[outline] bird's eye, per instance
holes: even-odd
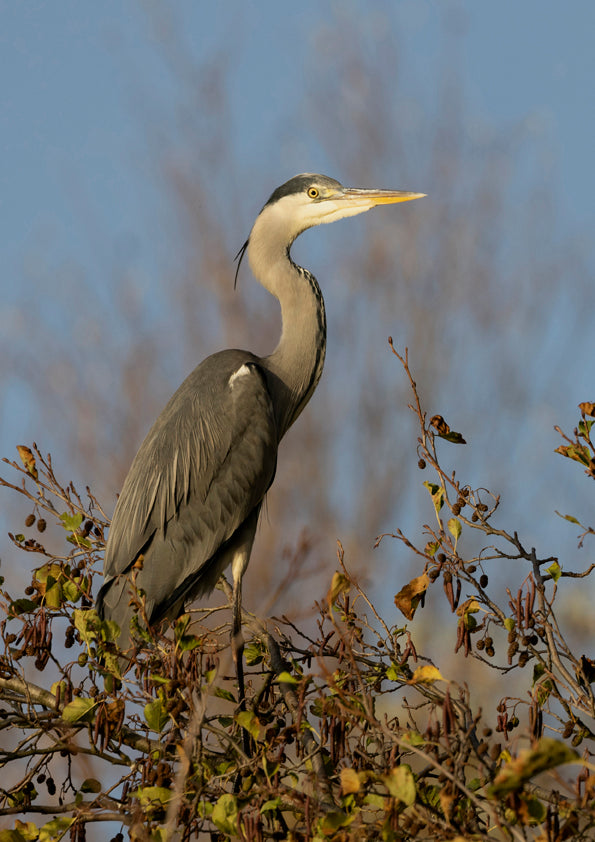
[[[310,187],[307,192],[307,194],[309,198],[314,199],[318,198],[319,194],[318,188],[314,187]]]

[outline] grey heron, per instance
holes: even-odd
[[[311,227],[368,211],[373,206],[413,200],[426,194],[412,192],[344,188],[337,180],[317,174],[299,174],[274,191],[258,216],[249,237],[238,254],[238,269],[245,253],[255,278],[281,303],[282,331],[279,343],[270,355],[262,358],[244,350],[224,350],[206,358],[181,385],[157,419],[140,448],[126,478],[114,512],[105,552],[104,582],[98,594],[97,609],[101,617],[115,620],[120,628],[119,647],[125,651],[131,646],[130,621],[137,610],[131,602],[134,587],[143,591],[146,616],[150,624],[178,618],[187,603],[212,591],[223,571],[231,564],[233,579],[232,651],[239,671],[243,645],[241,639],[241,580],[248,564],[262,503],[275,475],[279,442],[309,401],[321,377],[326,349],[326,322],[323,296],[314,275],[291,260],[290,249],[296,237]]]

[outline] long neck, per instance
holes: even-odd
[[[265,288],[280,301],[282,316],[282,334],[276,349],[263,362],[268,372],[276,407],[279,438],[287,431],[307,404],[320,379],[324,363],[326,346],[326,317],[322,294],[314,275],[291,261],[286,237],[274,237],[269,227],[265,230],[256,224],[251,234],[248,250],[250,265],[255,276]]]

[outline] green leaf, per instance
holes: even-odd
[[[74,609],[73,614],[75,627],[79,632],[84,643],[88,645],[100,639],[107,642],[115,642],[119,636],[120,632],[119,626],[115,621],[109,620],[101,620],[95,608],[89,609]]]
[[[412,731],[408,731],[403,736],[403,741],[410,744],[414,746],[418,746],[425,745],[425,740],[423,736],[418,732]]]
[[[333,576],[330,588],[327,595],[327,598],[329,605],[333,605],[341,594],[348,592],[350,590],[351,584],[347,576],[337,571],[333,575]]]
[[[297,679],[287,671],[282,671],[277,677],[275,681],[279,684],[289,684],[296,685],[299,683]]]
[[[533,670],[533,679],[532,677],[533,686],[545,673],[545,667],[539,663],[535,663]]]
[[[438,435],[442,438],[452,443],[462,444],[466,444],[466,440],[464,438],[460,433],[454,431],[450,431],[446,433],[439,433]]]
[[[5,829],[0,831],[0,842],[27,842],[27,837],[23,836],[19,830],[15,829]],[[37,834],[32,838],[37,839]]]
[[[535,796],[526,795],[524,798],[530,816],[536,823],[540,824],[545,821],[547,814],[547,807]]]
[[[165,787],[153,786],[138,788],[136,794],[142,805],[158,802],[162,804],[166,804],[171,800],[173,793],[171,789]]]
[[[149,817],[158,809],[167,806],[174,796],[174,793],[169,788],[156,786],[150,786],[146,787],[139,787],[135,794]]]
[[[18,818],[15,822],[15,828],[23,838],[29,842],[33,842],[38,839],[39,831],[36,825],[32,822],[21,822]]]
[[[427,543],[424,550],[427,555],[433,558],[438,550],[440,549],[440,542],[436,541]]]
[[[64,529],[70,532],[74,532],[80,528],[83,518],[82,513],[71,515],[65,512],[59,516],[59,518],[63,525]]]
[[[89,698],[76,697],[63,708],[62,713],[62,719],[67,722],[71,723],[75,723],[90,719],[92,711],[96,707],[98,703]]]
[[[80,587],[78,583],[74,581],[67,580],[62,586],[63,595],[66,600],[70,602],[75,602],[79,600],[82,596],[82,592]]]
[[[170,717],[161,700],[157,699],[146,704],[144,708],[144,717],[150,729],[158,733],[160,733],[168,722]]]
[[[283,799],[279,797],[266,801],[261,807],[260,810],[261,814],[267,812],[277,810],[283,803]]]
[[[83,781],[80,787],[80,792],[91,793],[100,793],[102,790],[102,786],[100,782],[96,779],[92,778],[88,778]]]
[[[560,566],[557,562],[553,562],[547,569],[547,572],[549,572],[553,580],[553,581],[557,583],[561,575],[562,571]]]
[[[75,820],[74,818],[63,817],[59,817],[53,819],[40,828],[39,833],[39,842],[58,842],[71,827]]]
[[[245,661],[248,666],[254,666],[260,664],[263,659],[263,652],[261,644],[258,642],[252,641],[244,647],[244,657]]]
[[[174,628],[174,636],[176,641],[179,641],[185,634],[190,623],[191,618],[189,614],[185,614],[180,616],[176,622]]]
[[[253,711],[240,711],[235,717],[236,722],[253,737],[254,740],[258,740],[261,730],[261,724]]]
[[[342,811],[337,810],[326,813],[319,823],[320,828],[325,835],[326,836],[332,836],[334,832],[348,825],[355,820],[357,814],[350,815]]]
[[[447,524],[449,531],[455,540],[455,550],[457,545],[459,538],[462,532],[462,527],[461,522],[456,518],[454,517],[449,519]]]
[[[386,670],[386,678],[391,681],[399,681],[403,679],[403,673],[402,668],[392,663]]]
[[[444,503],[444,489],[442,486],[426,481],[422,484],[428,489],[432,499],[436,513],[438,514]]]
[[[92,549],[92,544],[90,540],[75,532],[71,533],[73,534],[67,536],[66,540],[70,543],[78,547],[82,547],[86,549]]]
[[[506,630],[510,632],[510,631],[514,630],[515,626],[515,620],[512,618],[505,618],[504,623],[503,623]]]
[[[38,606],[35,601],[25,598],[21,598],[14,601],[10,604],[9,613],[15,616],[18,616],[24,613],[29,613],[35,611]]]
[[[44,602],[45,606],[49,609],[59,609],[63,603],[63,596],[62,587],[57,581],[45,591]]]
[[[56,563],[47,563],[34,571],[34,577],[37,582],[51,586],[52,583],[57,581],[64,576],[61,566]]]
[[[535,692],[535,696],[536,700],[540,707],[544,705],[548,698],[554,690],[554,685],[550,679],[546,679],[539,683],[537,687]]]
[[[90,644],[97,639],[97,627],[101,621],[95,609],[75,609],[73,615],[75,627],[79,633],[84,643]]]
[[[386,806],[385,796],[374,793],[367,793],[363,799],[363,803],[373,808],[378,809],[384,810]]]
[[[235,696],[228,690],[224,688],[220,687],[215,687],[213,692],[216,697],[221,698],[234,703],[236,702]]]
[[[202,641],[200,637],[193,635],[184,635],[177,640],[177,646],[180,652],[187,652],[191,651],[200,646]]]
[[[407,806],[411,806],[415,802],[416,796],[416,788],[415,779],[410,766],[406,764],[402,764],[392,769],[390,773],[382,777],[391,797],[396,798]]]
[[[219,830],[231,836],[237,836],[237,827],[238,807],[237,798],[229,792],[220,796],[214,807],[211,818],[213,822]]]

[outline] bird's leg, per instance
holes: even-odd
[[[241,597],[241,579],[234,580],[233,593],[231,643],[232,655],[235,666],[239,697],[239,706],[241,710],[245,709],[245,691],[243,662],[244,640],[242,632]]]
[[[249,552],[241,551],[236,555],[232,564],[233,583],[231,645],[232,655],[235,665],[240,709],[244,710],[246,705],[243,662],[244,641],[242,633],[242,578],[249,559]]]
[[[242,578],[249,559],[249,551],[244,551],[237,554],[232,565],[233,581],[232,606],[232,619],[231,642],[232,656],[235,663],[238,690],[239,710],[246,710],[246,702],[243,663],[244,640],[242,632]],[[246,729],[242,729],[242,741],[244,753],[249,757],[252,753],[252,745],[250,735]],[[236,786],[240,785],[238,779]]]

